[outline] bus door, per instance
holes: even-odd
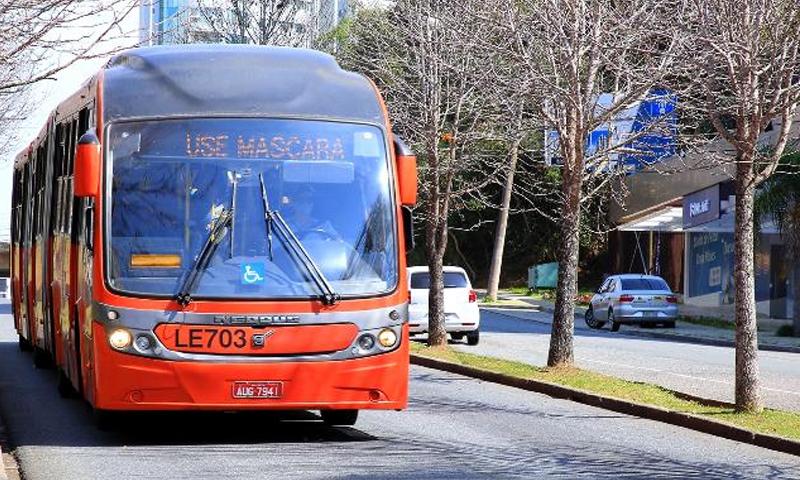
[[[24,167],[24,192],[22,202],[22,208],[23,212],[22,216],[23,230],[21,262],[21,304],[22,315],[21,319],[22,325],[22,334],[25,339],[33,344],[33,337],[30,326],[31,326],[32,309],[31,304],[31,285],[33,272],[33,268],[31,258],[33,248],[31,239],[32,233],[32,174],[33,166],[32,162],[29,158]]]
[[[94,402],[94,392],[92,379],[93,363],[93,350],[91,345],[92,327],[92,313],[93,294],[92,290],[93,260],[93,231],[94,199],[84,198],[77,198],[73,196],[71,242],[73,246],[73,255],[77,259],[72,265],[70,282],[73,286],[75,310],[77,317],[73,320],[76,324],[77,337],[73,351],[76,355],[76,362],[79,369],[86,368],[89,372],[81,370],[82,387],[87,399]],[[76,148],[78,139],[89,129],[90,113],[93,109],[85,108],[79,114],[76,131],[73,137],[75,147],[71,156],[71,168],[74,169]]]

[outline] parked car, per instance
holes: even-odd
[[[607,278],[592,298],[585,314],[585,322],[591,328],[600,329],[607,323],[611,323],[611,331],[618,331],[621,324],[639,324],[646,326],[661,324],[669,328],[674,328],[676,319],[678,315],[677,299],[666,282],[661,277],[648,275],[632,274],[614,275]]]
[[[9,278],[1,277],[0,278],[0,298],[9,298],[10,296],[10,291],[9,284],[10,286]]]
[[[453,340],[460,340],[466,337],[468,345],[477,345],[479,341],[480,313],[477,303],[477,293],[473,290],[469,279],[465,271],[461,267],[445,266],[443,270],[444,282],[444,296],[445,328]],[[409,317],[410,331],[413,334],[428,332],[428,299],[430,284],[430,276],[427,267],[416,266],[408,268],[408,274],[410,294]]]

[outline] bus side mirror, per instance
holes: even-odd
[[[398,136],[394,136],[394,143],[395,155],[397,166],[400,202],[403,206],[412,206],[416,204],[417,200],[417,162],[416,157],[402,140]]]
[[[94,132],[90,130],[81,136],[78,142],[75,164],[74,180],[74,195],[77,197],[97,197],[99,193],[100,179],[101,147],[100,143]]]

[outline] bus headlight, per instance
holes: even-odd
[[[132,339],[131,334],[127,330],[123,329],[115,329],[109,336],[109,342],[112,347],[116,349],[121,350],[126,348],[131,345]]]
[[[397,334],[393,330],[389,328],[384,328],[378,335],[378,341],[383,348],[389,348],[395,345],[397,341]]]

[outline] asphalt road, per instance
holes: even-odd
[[[576,321],[575,350],[576,362],[580,367],[632,380],[659,384],[668,388],[708,398],[732,402],[734,393],[734,349],[730,347],[708,346],[669,340],[626,335],[625,330],[640,328],[635,326],[623,326],[620,332],[614,333],[607,328],[602,330],[590,330],[581,319]],[[550,313],[526,311],[497,311],[481,309],[481,337],[479,346],[457,346],[466,351],[541,365],[546,365],[552,318]],[[763,395],[766,403],[769,407],[800,411],[800,354],[765,351],[759,353]]]
[[[18,352],[9,316],[0,314],[0,409],[25,480],[115,479],[275,479],[388,478],[395,480],[418,478],[452,479],[489,478],[686,478],[752,478],[797,479],[800,475],[799,458],[655,422],[423,368],[412,368],[411,407],[405,412],[363,412],[355,428],[326,428],[310,413],[272,415],[210,414],[197,415],[153,414],[131,416],[112,433],[95,430],[85,404],[77,400],[61,400],[57,394],[55,372],[33,369],[30,355]]]

